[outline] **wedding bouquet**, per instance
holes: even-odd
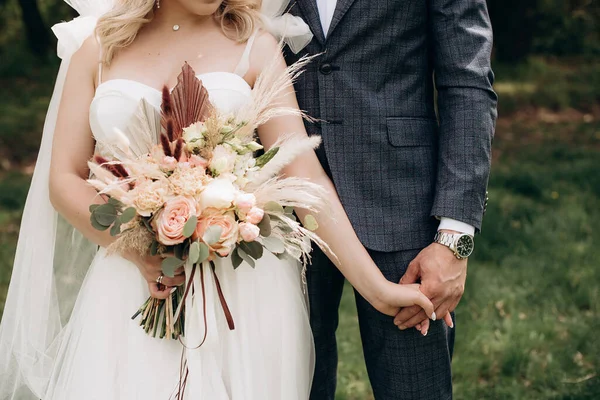
[[[279,176],[280,171],[297,156],[318,146],[321,138],[289,135],[282,138],[270,149],[257,157],[262,147],[255,138],[256,128],[272,118],[290,114],[301,115],[298,110],[279,106],[274,101],[294,81],[307,59],[285,70],[285,74],[278,74],[268,68],[257,80],[250,102],[235,115],[222,115],[210,104],[207,91],[190,66],[185,63],[173,92],[164,87],[160,112],[142,99],[132,122],[125,132],[116,130],[112,139],[97,142],[99,153],[88,163],[93,177],[87,181],[108,200],[104,205],[91,205],[91,223],[97,230],[108,231],[117,238],[108,250],[113,253],[137,252],[141,254],[163,255],[162,270],[164,275],[173,277],[177,269],[190,262],[193,268],[190,276],[186,276],[186,285],[178,288],[165,300],[149,298],[132,318],[141,315],[141,325],[151,336],[177,338],[184,333],[184,318],[185,296],[205,289],[193,287],[193,276],[203,263],[210,263],[219,295],[230,329],[234,329],[233,320],[222,294],[216,274],[214,260],[218,257],[230,257],[234,268],[245,262],[251,266],[267,251],[280,257],[288,256],[305,263],[311,248],[310,240],[326,246],[313,231],[317,228],[315,218],[311,214],[301,223],[293,216],[293,208],[297,206],[317,213],[324,197],[323,188],[303,179]]]

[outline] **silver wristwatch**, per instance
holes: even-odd
[[[449,248],[454,254],[458,259],[464,259],[469,257],[472,253],[474,249],[474,241],[473,236],[467,234],[455,233],[457,234],[438,231],[434,238],[434,242],[445,246]]]

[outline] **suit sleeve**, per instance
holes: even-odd
[[[431,212],[432,216],[451,218],[473,226],[480,230],[482,221],[491,161],[491,147],[497,115],[497,97],[492,87],[494,78],[490,63],[492,44],[492,31],[485,0],[429,0],[430,37],[436,87],[438,92],[439,140],[438,165],[434,203]]]

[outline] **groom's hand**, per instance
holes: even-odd
[[[467,259],[460,260],[455,257],[451,250],[444,246],[437,243],[433,243],[420,252],[414,260],[410,263],[406,272],[399,282],[403,284],[412,284],[421,279],[421,290],[434,304],[436,315],[441,318],[456,308],[464,292],[467,269]],[[422,308],[416,306],[403,308],[394,319],[394,323],[402,330],[414,327],[428,318]]]

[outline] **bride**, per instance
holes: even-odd
[[[95,154],[95,139],[110,140],[115,127],[124,129],[142,97],[159,108],[163,84],[173,87],[184,61],[192,66],[208,91],[212,104],[224,113],[235,111],[250,99],[253,83],[280,48],[277,41],[259,27],[276,25],[260,14],[260,0],[117,0],[114,6],[111,0],[66,0],[83,15],[72,22],[58,25],[53,29],[59,38],[59,55],[64,59],[48,114],[38,161],[23,217],[14,270],[0,332],[0,400],[169,399],[178,394],[187,399],[308,400],[312,376],[313,346],[299,265],[265,255],[253,269],[246,264],[234,271],[230,259],[221,259],[217,273],[237,327],[229,332],[213,296],[208,292],[208,338],[200,348],[194,331],[180,341],[151,338],[130,317],[149,295],[164,299],[172,288],[185,282],[183,273],[156,283],[161,273],[160,256],[107,255],[105,249],[114,238],[91,227],[88,206],[103,201],[85,181],[89,173],[86,162]],[[320,236],[337,256],[330,255],[349,281],[379,312],[394,316],[401,307],[419,304],[435,319],[431,302],[413,285],[397,285],[386,280],[358,240],[331,183],[313,152],[297,159],[284,173],[312,180],[328,189],[331,212],[317,216]],[[301,117],[286,116],[270,121],[259,128],[260,139],[267,149],[285,132],[306,135]],[[282,104],[298,107],[292,88],[279,100]],[[310,34],[301,21],[294,21],[298,39]],[[183,363],[188,369],[185,391],[180,390]],[[286,67],[282,57],[278,58],[281,71]],[[280,10],[288,3],[274,5]]]

